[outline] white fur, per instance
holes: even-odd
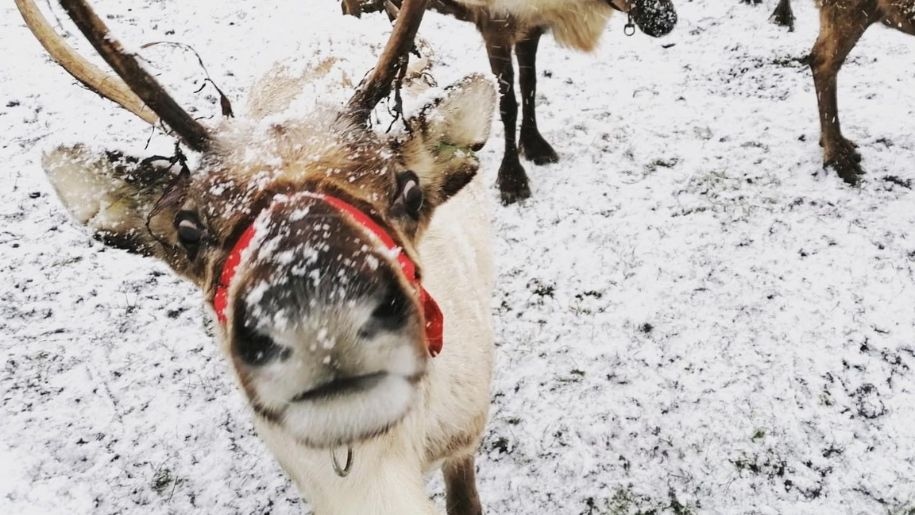
[[[496,84],[480,75],[472,75],[463,81],[461,94],[445,97],[437,107],[435,112],[428,120],[428,138],[437,141],[443,140],[452,145],[467,148],[484,143],[488,140],[491,125],[490,114],[492,110],[493,94]]]
[[[43,158],[42,166],[48,171],[48,178],[71,215],[81,223],[90,227],[95,231],[118,230],[125,217],[123,211],[134,207],[128,203],[123,192],[119,191],[112,179],[113,167],[109,161],[100,159],[85,146],[77,146],[72,148],[60,148],[46,154]]]

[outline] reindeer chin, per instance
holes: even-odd
[[[309,394],[289,404],[278,422],[282,428],[304,446],[315,448],[331,448],[358,443],[382,435],[403,420],[408,414],[418,398],[418,378],[387,374],[371,379],[372,384],[364,388],[352,389],[327,395]]]

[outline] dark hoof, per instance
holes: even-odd
[[[856,163],[860,163],[862,159],[861,154],[857,151],[858,146],[857,144],[843,137],[842,137],[840,141],[836,146],[837,151],[835,153],[836,157],[840,159],[851,159]]]
[[[824,168],[836,170],[836,172],[843,181],[852,186],[858,185],[861,176],[865,173],[860,164],[860,156],[843,154],[824,162]]]
[[[520,154],[526,159],[537,165],[542,165],[559,162],[559,157],[549,143],[547,143],[539,133],[535,132],[527,135],[522,134],[519,145]]]
[[[788,28],[790,32],[794,32],[794,26],[795,18],[789,5],[786,9],[783,9],[781,3],[775,10],[770,17],[770,21],[777,25]]]
[[[762,0],[741,0],[741,3],[749,5],[758,5],[762,3]]]
[[[860,165],[862,159],[855,143],[841,136],[835,144],[826,146],[827,151],[824,160],[824,167],[834,169],[841,178],[847,183],[851,185],[855,185],[859,182],[859,178],[864,172]]]
[[[524,169],[515,155],[513,160],[510,156],[506,155],[500,168],[497,178],[497,185],[500,191],[501,199],[503,205],[509,205],[519,201],[527,199],[531,196],[528,179]]]

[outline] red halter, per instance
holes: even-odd
[[[304,192],[300,194],[322,201],[349,217],[370,233],[389,251],[396,254],[397,260],[408,281],[417,289],[424,313],[426,342],[430,355],[434,357],[441,352],[443,345],[444,316],[437,303],[422,285],[417,275],[415,264],[383,228],[363,212],[350,204],[336,197],[318,193]],[[227,320],[226,313],[229,287],[241,260],[242,253],[247,249],[255,235],[254,223],[246,228],[235,244],[224,263],[213,301],[213,306],[220,324],[225,324]]]

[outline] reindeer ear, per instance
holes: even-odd
[[[153,255],[159,244],[148,229],[147,223],[150,213],[160,205],[165,197],[184,196],[181,192],[189,181],[168,171],[168,161],[163,165],[147,162],[115,152],[93,153],[84,146],[79,145],[71,147],[60,147],[45,155],[42,163],[49,180],[66,208],[75,219],[89,228],[95,238],[109,245],[144,255]]]
[[[451,197],[472,180],[480,165],[473,152],[482,148],[489,136],[496,95],[493,83],[481,75],[472,75],[445,89],[443,96],[435,99],[424,107],[419,114],[408,122],[410,133],[403,147],[403,158],[407,166],[416,173],[420,180],[427,204],[433,208]]]

